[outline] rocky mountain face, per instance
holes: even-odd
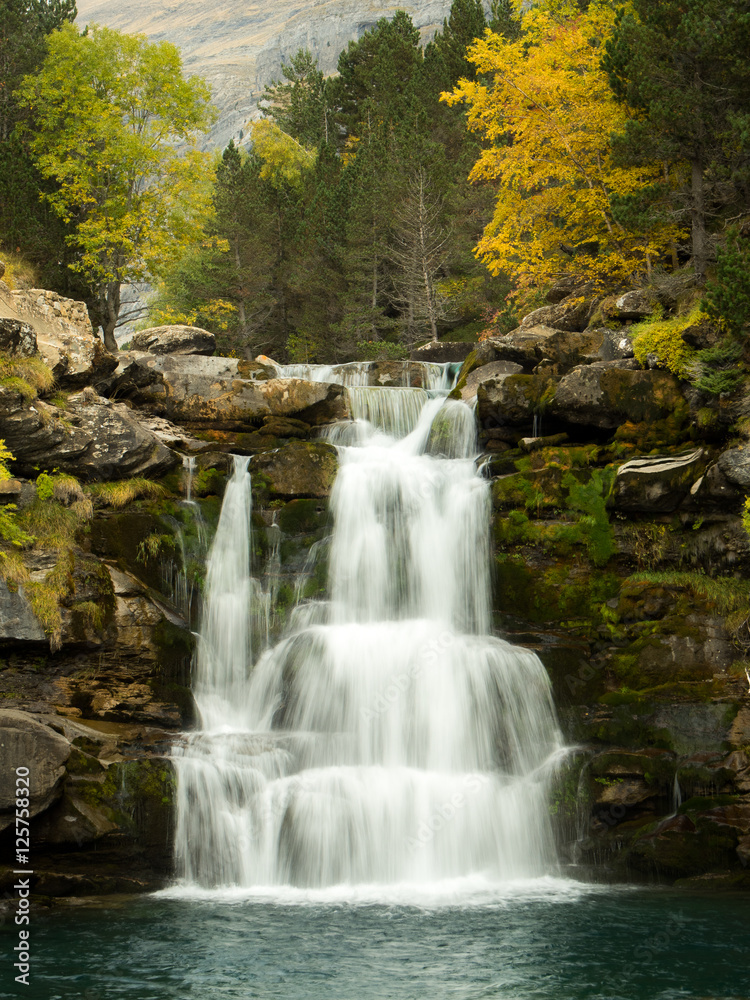
[[[282,0],[272,3],[202,0],[182,0],[162,5],[150,0],[124,0],[116,5],[104,0],[82,0],[78,3],[79,23],[100,23],[126,32],[146,34],[151,40],[168,40],[181,48],[186,71],[204,76],[210,84],[221,117],[205,140],[206,148],[224,147],[231,137],[237,138],[250,120],[258,116],[257,103],[266,84],[279,77],[281,64],[300,48],[308,48],[318,59],[322,71],[334,73],[340,51],[374,25],[379,18],[392,16],[397,10],[407,10],[425,40],[432,36],[450,10],[450,0],[412,0],[394,5],[350,0],[307,0],[303,4]]]

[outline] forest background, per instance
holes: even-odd
[[[728,336],[717,367],[736,364],[750,306],[750,258],[744,229],[750,198],[750,14],[745,3],[685,0],[619,4],[597,0],[496,0],[487,13],[480,0],[455,0],[441,31],[424,48],[407,13],[383,19],[340,54],[337,74],[324,78],[310,52],[298,51],[262,101],[263,117],[220,154],[199,153],[195,144],[213,116],[207,87],[196,77],[185,80],[177,49],[103,28],[74,26],[75,0],[0,0],[0,248],[12,274],[29,267],[39,285],[84,301],[111,348],[121,312],[121,287],[146,280],[156,287],[147,323],[186,323],[214,330],[222,352],[252,357],[263,352],[281,361],[322,362],[405,357],[416,345],[440,336],[465,340],[510,331],[553,283],[566,279],[617,289],[690,267],[700,284],[709,276],[705,305]]]

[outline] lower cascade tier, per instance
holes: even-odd
[[[554,855],[547,805],[548,767],[521,779],[488,772],[446,773],[403,768],[337,766],[280,774],[290,762],[289,752],[259,738],[254,748],[245,735],[208,738],[198,735],[183,762],[179,789],[184,827],[178,834],[178,859],[184,881],[208,887],[289,885],[304,888],[363,883],[426,883],[478,873],[498,881],[539,876],[548,871]]]

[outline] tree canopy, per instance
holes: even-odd
[[[649,268],[651,261],[664,255],[680,231],[670,217],[654,212],[648,225],[631,228],[618,210],[620,200],[662,181],[662,167],[653,161],[627,167],[615,161],[608,137],[626,125],[628,110],[614,98],[601,66],[601,41],[615,24],[611,4],[591,2],[587,12],[569,18],[541,8],[524,14],[522,35],[516,40],[490,32],[469,49],[469,58],[476,66],[478,79],[460,81],[452,93],[443,95],[448,104],[466,104],[469,127],[481,133],[487,143],[472,170],[471,179],[493,183],[498,191],[494,214],[476,250],[493,273],[508,272],[521,289],[551,281],[570,271],[596,279],[618,279]]]
[[[151,278],[188,243],[195,217],[200,215],[206,199],[200,188],[207,160],[194,150],[177,148],[179,143],[188,144],[210,123],[213,115],[207,85],[198,78],[184,79],[179,51],[170,43],[149,43],[144,36],[130,36],[104,27],[92,26],[83,34],[67,23],[49,37],[48,52],[38,74],[25,77],[19,91],[21,105],[33,113],[33,128],[26,131],[27,144],[42,175],[59,185],[44,195],[60,218],[76,225],[69,239],[77,251],[73,266],[95,290],[97,314],[108,348],[116,349],[114,330],[120,310],[121,284]]]

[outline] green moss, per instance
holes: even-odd
[[[207,468],[197,472],[193,479],[192,490],[194,495],[198,497],[203,497],[209,495],[223,495],[226,483],[226,475],[215,468]]]
[[[660,317],[652,317],[631,327],[630,332],[636,358],[642,366],[646,367],[647,355],[657,355],[660,365],[679,377],[686,380],[691,377],[697,354],[696,350],[685,343],[681,335],[688,328],[708,319],[698,305],[685,315],[664,319]]]
[[[327,506],[323,501],[316,499],[295,499],[279,507],[277,518],[277,523],[285,535],[295,535],[313,533],[325,527],[327,522]]]

